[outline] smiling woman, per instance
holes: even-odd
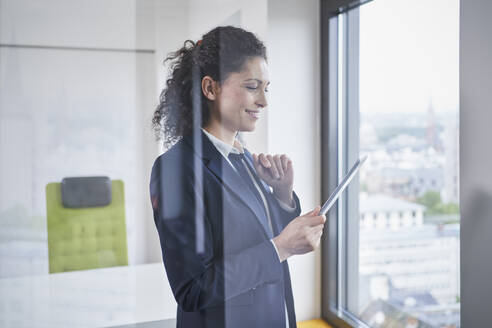
[[[262,57],[253,57],[245,61],[241,70],[230,74],[222,84],[216,83],[211,77],[207,76],[202,79],[202,91],[207,100],[211,101],[210,112],[210,117],[205,127],[205,129],[213,134],[217,134],[233,143],[238,131],[253,131],[257,120],[261,111],[265,109],[267,105],[267,100],[266,96],[268,83],[268,73],[266,60]]]
[[[312,251],[319,243],[325,219],[319,212],[319,207],[300,217],[300,202],[293,190],[294,175],[292,163],[286,155],[252,155],[236,138],[239,131],[253,131],[262,111],[266,109],[269,80],[265,46],[255,35],[242,29],[228,26],[216,28],[204,35],[200,42],[186,41],[184,47],[167,58],[172,61],[171,74],[161,95],[161,101],[155,112],[153,120],[156,135],[165,138],[164,143],[168,146],[175,143],[167,152],[157,158],[152,169],[150,192],[156,227],[159,235],[164,263],[172,290],[178,304],[177,327],[297,327],[287,257]]]
[[[154,131],[158,139],[163,137],[165,146],[170,146],[182,137],[192,132],[195,117],[201,117],[201,122],[197,125],[204,127],[208,125],[212,118],[217,122],[231,117],[225,114],[233,111],[230,102],[241,101],[241,104],[234,104],[239,111],[239,105],[246,115],[246,109],[256,111],[258,107],[252,97],[265,91],[264,79],[268,79],[266,62],[267,58],[265,45],[252,33],[239,28],[229,27],[217,27],[204,35],[202,39],[197,42],[186,40],[183,47],[166,58],[171,64],[172,76],[166,81],[166,87],[161,94],[160,103],[154,114],[153,122]],[[218,111],[218,103],[224,103],[223,113]],[[199,115],[193,113],[194,109],[200,111]],[[262,109],[267,105],[264,98]],[[217,93],[221,91],[222,95],[217,98]],[[250,97],[247,97],[245,91],[249,91]],[[249,125],[249,131],[253,130],[253,126]],[[243,106],[252,106],[248,108]]]

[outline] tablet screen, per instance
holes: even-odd
[[[326,214],[346,188],[349,184],[361,166],[367,159],[367,154],[356,161],[354,165],[350,170],[345,176],[341,182],[332,193],[328,199],[324,204],[320,211],[320,214]]]

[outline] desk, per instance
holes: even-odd
[[[34,276],[0,279],[0,326],[20,328],[25,327],[109,327],[163,320],[175,318],[177,306],[171,291],[162,262],[142,265],[105,268],[100,269],[68,272]]]

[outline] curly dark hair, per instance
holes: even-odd
[[[152,126],[157,140],[163,139],[164,146],[170,146],[184,136],[192,133],[193,129],[206,126],[210,117],[208,100],[204,95],[201,89],[201,81],[205,76],[209,76],[214,80],[221,83],[232,73],[241,71],[246,61],[254,57],[261,57],[267,60],[266,47],[254,34],[243,29],[231,26],[222,26],[215,28],[203,35],[202,39],[196,43],[190,40],[185,41],[183,47],[169,55],[163,62],[171,61],[170,69],[171,77],[167,79],[165,87],[160,96],[160,101],[153,115]]]

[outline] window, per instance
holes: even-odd
[[[322,4],[323,65],[322,82],[322,119],[328,131],[324,132],[323,181],[324,198],[362,154],[370,156],[346,192],[329,214],[327,230],[323,242],[323,316],[337,326],[395,327],[397,321],[401,326],[456,327],[460,326],[459,247],[460,241],[458,136],[459,118],[458,84],[459,0],[446,1],[374,0],[331,9],[328,3]],[[371,211],[377,223],[370,232],[359,219]],[[400,213],[401,224],[391,225],[391,213]]]

